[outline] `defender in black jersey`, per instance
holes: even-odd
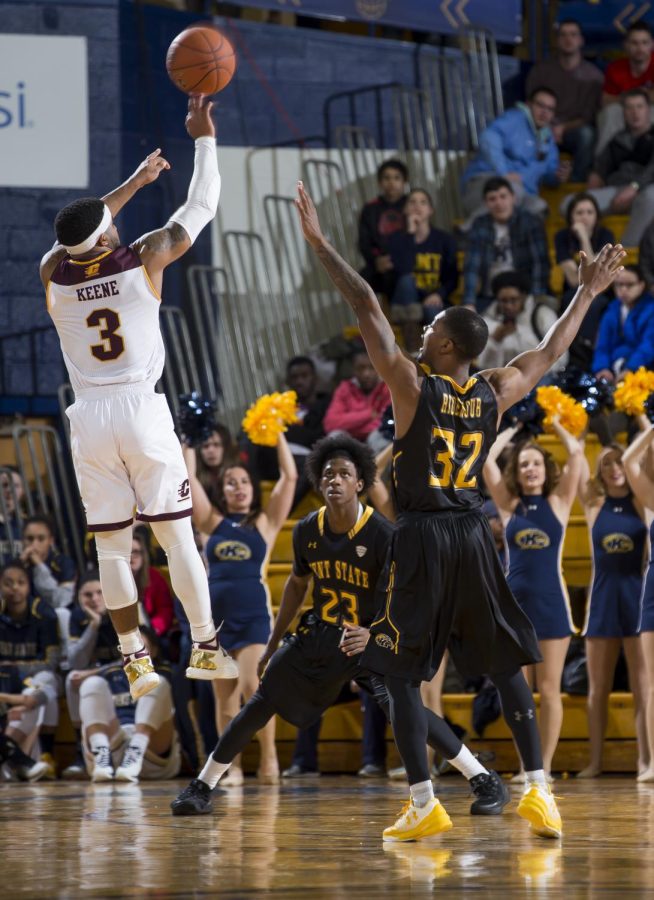
[[[426,331],[417,364],[402,353],[372,289],[338,254],[323,235],[313,203],[300,182],[296,203],[304,235],[333,281],[356,314],[370,359],[391,390],[395,422],[394,477],[399,519],[391,550],[384,608],[373,625],[361,663],[385,675],[396,742],[409,776],[412,800],[394,825],[384,832],[384,839],[409,840],[438,832],[438,808],[428,776],[424,723],[419,693],[420,680],[433,676],[448,645],[458,667],[467,674],[490,674],[500,691],[503,709],[521,755],[527,777],[526,791],[518,810],[541,836],[561,836],[561,820],[544,775],[533,698],[519,667],[540,659],[534,630],[513,597],[499,565],[490,529],[480,511],[482,500],[478,480],[501,415],[538,383],[571,343],[594,297],[606,290],[622,267],[623,248],[606,245],[592,262],[582,252],[578,291],[564,315],[555,323],[537,349],[522,354],[505,367],[469,376],[471,364],[487,344],[488,330],[484,320],[470,308],[452,307],[438,314]]]
[[[258,690],[226,729],[198,780],[194,779],[171,805],[175,815],[193,815],[211,812],[210,792],[233,759],[275,712],[301,729],[312,724],[337,698],[343,687],[352,680],[373,695],[389,717],[389,698],[382,678],[359,666],[360,655],[369,638],[368,628],[378,608],[377,584],[384,569],[393,530],[391,523],[360,501],[358,496],[374,482],[375,464],[371,450],[347,435],[336,435],[317,442],[306,464],[315,488],[321,492],[327,505],[296,524],[293,536],[294,550],[293,572],[286,583],[281,604],[261,668],[266,667]],[[508,801],[508,792],[496,774],[488,772],[459,741],[442,719],[425,709],[428,742],[466,775],[477,798],[472,807],[473,814],[493,815],[500,813]],[[281,647],[279,643],[304,602],[309,581],[313,580],[312,608],[303,615],[295,634],[287,635]]]

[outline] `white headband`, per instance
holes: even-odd
[[[104,203],[104,211],[101,221],[95,230],[83,241],[75,245],[62,245],[67,252],[72,255],[81,254],[87,252],[95,247],[99,237],[106,232],[112,223],[112,216],[108,206]]]

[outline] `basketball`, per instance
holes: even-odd
[[[179,89],[188,94],[215,94],[227,86],[234,74],[236,62],[234,50],[229,40],[216,28],[205,26],[199,26],[186,29],[174,38],[167,52],[166,59],[166,67],[171,80]]]

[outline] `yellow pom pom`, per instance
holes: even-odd
[[[644,405],[647,398],[654,390],[654,371],[641,367],[634,372],[627,372],[615,391],[614,397],[615,409],[628,415],[637,416],[644,413]]]
[[[558,416],[560,425],[573,436],[579,437],[587,426],[588,416],[584,408],[571,397],[556,386],[543,386],[536,389],[536,402],[546,414],[543,423],[543,428],[546,433],[556,433],[551,420]]]
[[[242,421],[242,427],[249,439],[255,444],[273,447],[277,445],[279,435],[285,431],[287,426],[298,421],[297,412],[297,395],[293,390],[282,393],[275,393],[263,395],[253,404],[248,409]]]

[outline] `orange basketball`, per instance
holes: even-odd
[[[166,56],[166,68],[171,79],[178,88],[188,94],[214,94],[225,88],[232,78],[235,70],[236,62],[234,50],[228,39],[216,28],[205,26],[198,26],[185,29],[171,43]]]

